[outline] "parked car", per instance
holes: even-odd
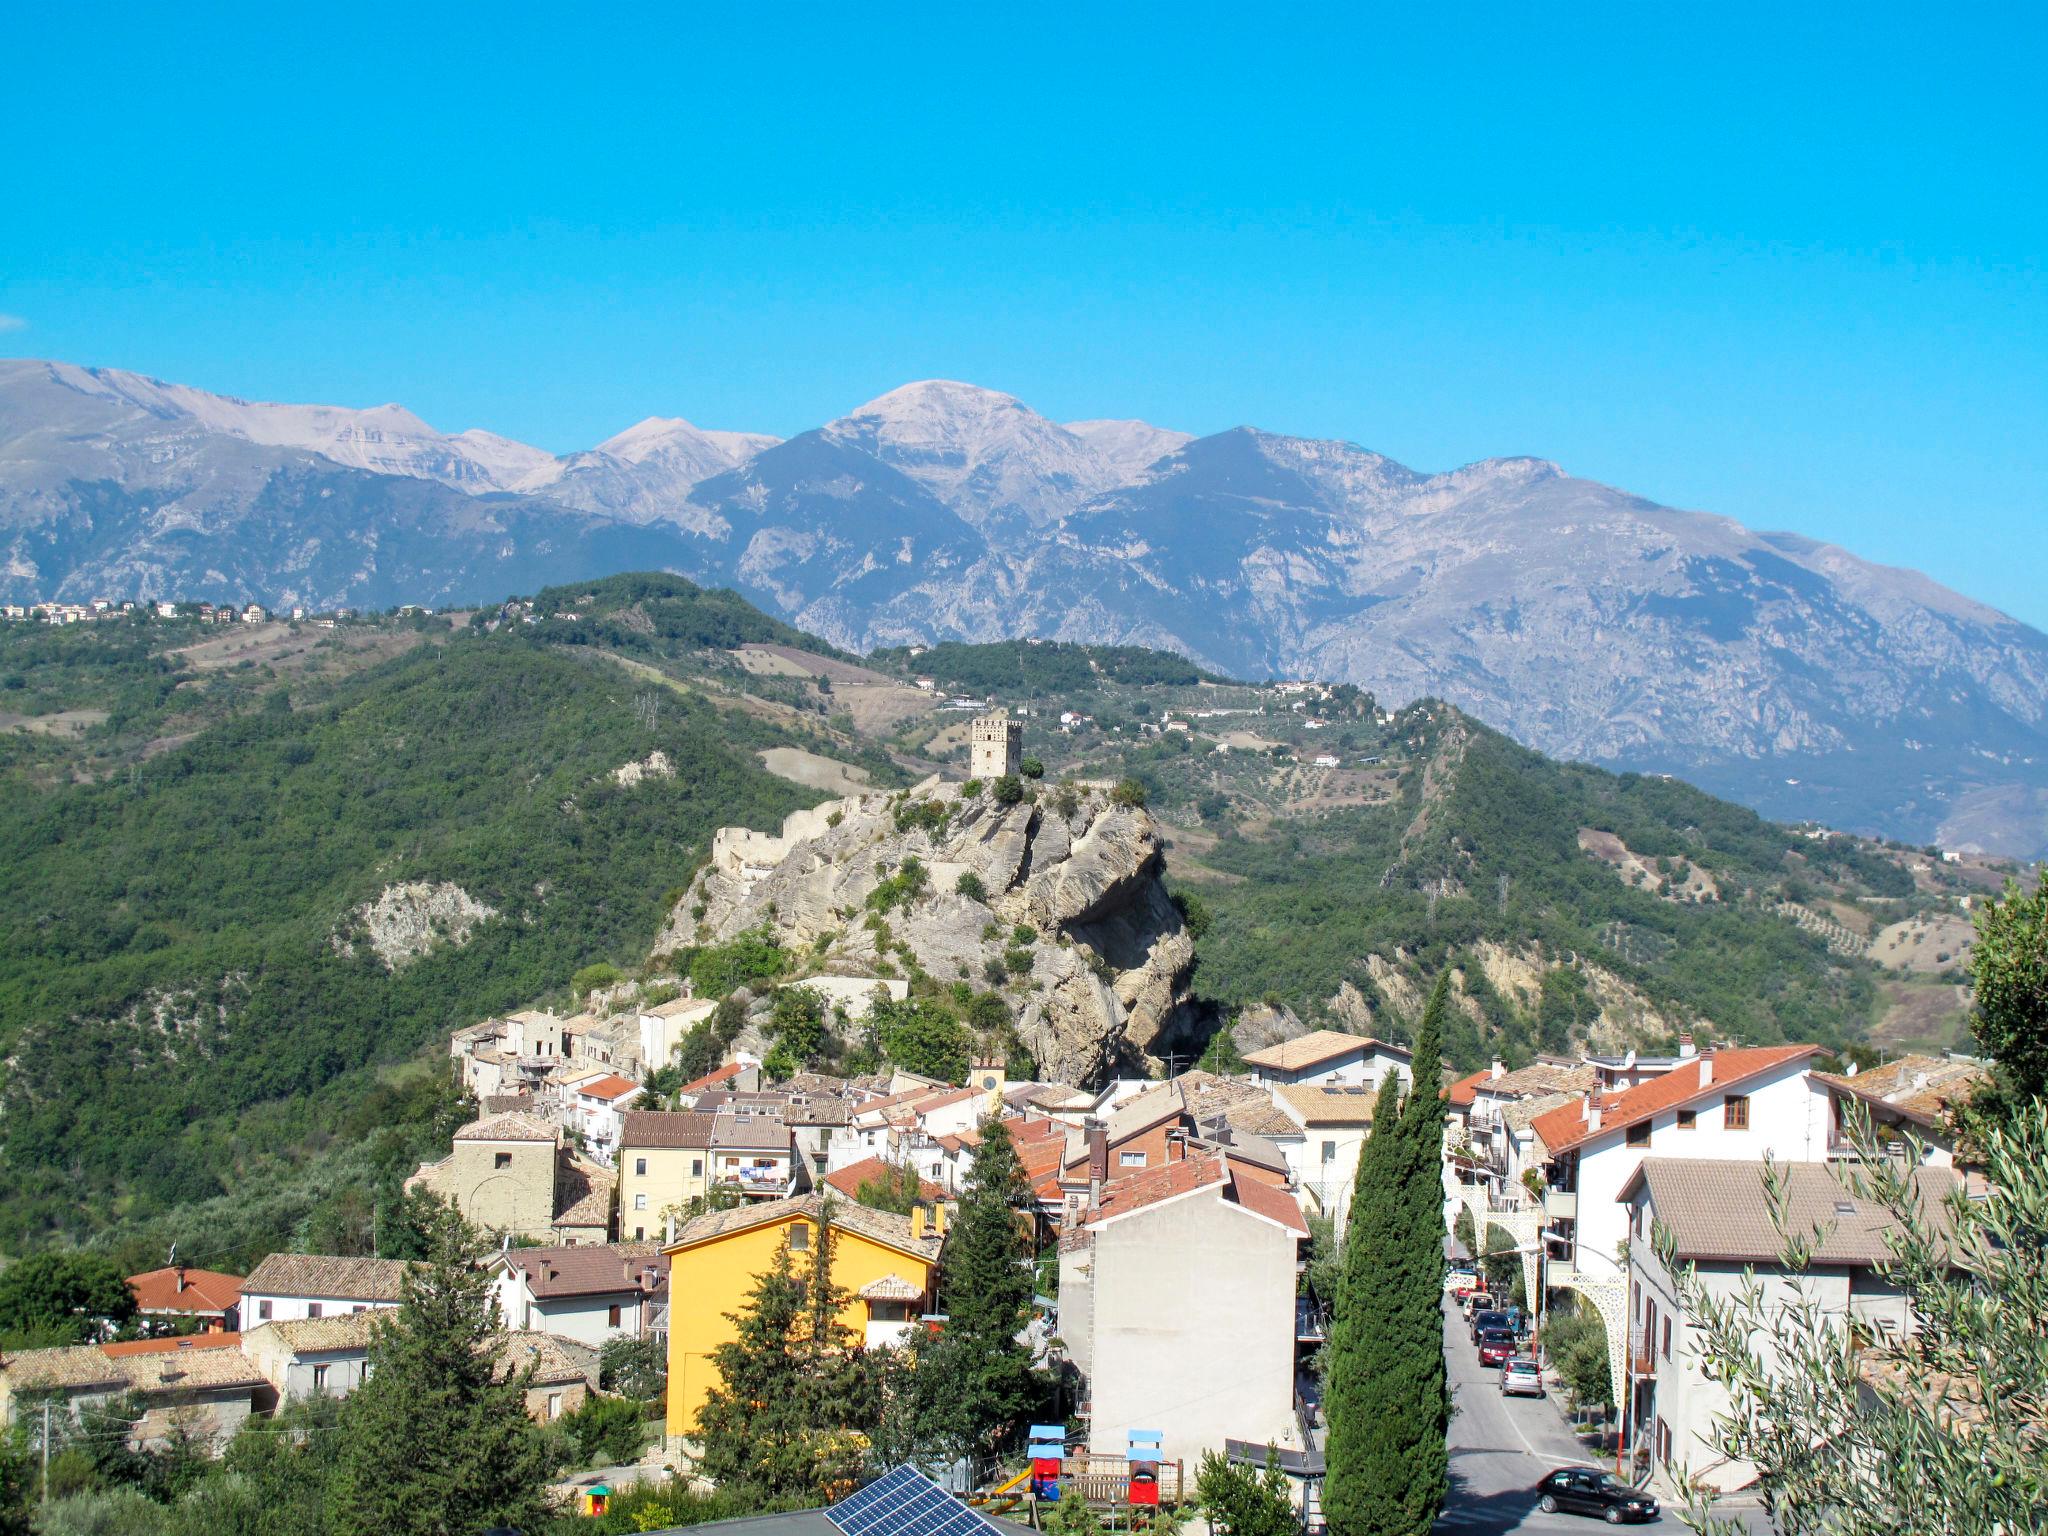
[[[1541,1397],[1546,1395],[1539,1362],[1531,1356],[1515,1355],[1503,1362],[1500,1389],[1502,1395],[1531,1395]]]
[[[1492,1309],[1482,1309],[1473,1311],[1470,1321],[1470,1331],[1473,1342],[1477,1342],[1482,1332],[1491,1329],[1507,1330],[1510,1326],[1510,1321],[1506,1312]]]
[[[1479,1363],[1483,1366],[1502,1365],[1516,1353],[1517,1341],[1513,1333],[1505,1328],[1488,1328],[1481,1331],[1477,1339]]]
[[[1455,1268],[1448,1272],[1446,1290],[1455,1298],[1461,1301],[1479,1288],[1480,1282],[1476,1274],[1469,1269]]]
[[[1565,1511],[1601,1517],[1611,1524],[1655,1520],[1659,1512],[1656,1498],[1602,1471],[1585,1468],[1561,1468],[1547,1475],[1537,1484],[1540,1508],[1546,1513]]]
[[[1494,1306],[1494,1298],[1481,1287],[1466,1294],[1461,1302],[1468,1320],[1476,1310],[1489,1309]]]

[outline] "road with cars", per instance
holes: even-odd
[[[1572,1434],[1559,1404],[1551,1398],[1503,1397],[1499,1389],[1500,1369],[1480,1367],[1465,1318],[1454,1303],[1445,1299],[1445,1345],[1454,1406],[1450,1437],[1450,1497],[1435,1530],[1446,1536],[1497,1536],[1527,1532],[1588,1532],[1603,1528],[1597,1518],[1567,1513],[1544,1514],[1539,1507],[1538,1481],[1556,1468],[1593,1465]],[[1657,1519],[1628,1528],[1676,1533],[1686,1529],[1675,1511],[1661,1508]],[[1754,1536],[1769,1536],[1771,1528],[1758,1511],[1745,1515]]]

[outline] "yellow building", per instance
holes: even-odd
[[[758,1277],[770,1268],[786,1234],[799,1268],[815,1250],[817,1228],[826,1211],[826,1197],[812,1194],[709,1213],[690,1220],[663,1251],[670,1257],[667,1431],[671,1438],[691,1435],[700,1406],[718,1379],[711,1353],[737,1335],[727,1315],[742,1311]],[[831,1198],[829,1218],[833,1234],[832,1281],[850,1297],[840,1319],[873,1347],[899,1343],[929,1308],[945,1227],[943,1207],[921,1208],[908,1217]]]
[[[667,1217],[705,1196],[709,1187],[710,1139],[715,1117],[707,1113],[628,1110],[623,1116],[618,1157],[619,1229],[620,1241],[662,1241],[668,1233]]]

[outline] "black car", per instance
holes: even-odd
[[[1500,1310],[1479,1310],[1474,1312],[1470,1320],[1470,1331],[1473,1342],[1477,1342],[1484,1331],[1491,1330],[1507,1330],[1510,1325],[1508,1314]]]
[[[1540,1506],[1545,1513],[1564,1511],[1599,1516],[1612,1525],[1632,1521],[1651,1521],[1658,1517],[1658,1503],[1652,1495],[1599,1470],[1583,1468],[1563,1468],[1552,1472],[1537,1484]]]

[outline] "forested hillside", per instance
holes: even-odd
[[[390,1067],[448,1028],[559,988],[577,967],[599,958],[637,964],[663,915],[665,895],[686,880],[716,824],[768,824],[817,795],[763,772],[748,749],[786,739],[775,727],[674,690],[649,690],[612,664],[515,635],[470,634],[389,661],[306,699],[279,688],[183,745],[99,780],[9,798],[0,812],[0,1017],[5,1053],[4,1173],[10,1192],[0,1230],[5,1248],[234,1191],[267,1194],[295,1151],[348,1124],[379,1067]],[[493,914],[392,970],[360,936],[356,910],[403,882],[449,883]],[[618,785],[613,769],[661,751],[675,772]]]

